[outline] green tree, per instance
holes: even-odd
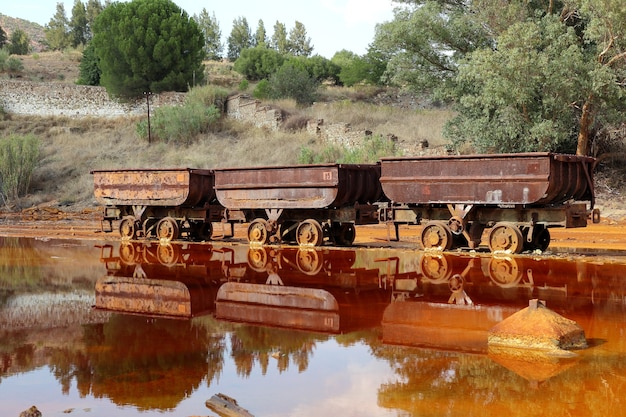
[[[204,7],[199,15],[194,17],[197,23],[205,38],[204,51],[206,59],[216,61],[221,59],[223,51],[223,45],[221,41],[221,31],[214,12],[210,16]]]
[[[282,54],[287,54],[289,51],[289,47],[286,26],[282,23],[277,20],[273,28],[274,31],[271,40],[271,47],[277,51]]]
[[[450,0],[396,0],[406,6],[396,9],[393,21],[378,26],[374,43],[375,50],[390,58],[384,78],[389,82],[408,86],[419,92],[433,92],[437,98],[451,99],[456,105],[457,116],[446,129],[446,135],[458,144],[469,143],[479,150],[497,151],[562,150],[587,154],[595,132],[618,121],[625,109],[624,90],[626,82],[626,12],[620,0],[538,0],[502,3],[489,0],[476,0],[461,2]]]
[[[227,55],[228,59],[234,62],[239,56],[242,50],[252,47],[253,41],[250,28],[245,17],[239,17],[234,20],[231,32],[228,38],[228,48]]]
[[[20,29],[16,29],[11,34],[10,38],[9,53],[16,55],[27,55],[30,51],[30,39],[25,31]]]
[[[93,43],[90,42],[84,49],[82,58],[80,63],[78,84],[87,85],[92,85],[96,86],[100,84],[101,71],[98,64],[98,60]]]
[[[314,55],[313,57],[297,56],[290,56],[287,60],[288,63],[296,67],[305,70],[316,82],[330,81],[335,85],[339,80],[338,76],[341,68],[326,58],[319,55]]]
[[[369,66],[368,62],[363,58],[353,52],[347,50],[343,50],[336,53],[332,58],[332,62],[341,68],[338,77],[340,82],[344,85],[349,87],[366,80],[368,78]]]
[[[310,76],[306,70],[297,67],[290,63],[286,63],[275,73],[269,78],[270,92],[270,98],[276,99],[287,98],[291,98],[301,105],[308,105],[313,103],[317,96],[317,90],[318,84],[313,77]]]
[[[313,50],[313,46],[311,44],[311,39],[307,35],[306,29],[304,25],[300,22],[296,20],[294,28],[290,29],[288,40],[288,45],[289,51],[292,55],[297,56],[310,56]]]
[[[56,5],[56,12],[44,29],[46,40],[50,48],[54,50],[62,50],[66,48],[70,45],[70,41],[69,24],[63,3],[59,2]]]
[[[93,42],[101,73],[100,84],[105,86],[110,94],[129,97],[140,96],[143,92],[178,91],[185,91],[194,80],[201,81],[204,73],[202,64],[204,40],[202,34],[195,21],[170,0],[135,0],[128,3],[113,3],[105,8],[95,21]]]
[[[253,41],[253,46],[267,47],[267,35],[263,20],[259,19],[256,32],[255,33]]]
[[[245,49],[241,51],[239,58],[235,61],[233,66],[234,70],[245,76],[247,79],[252,81],[264,79],[269,79],[270,75],[276,72],[284,64],[284,56],[274,50],[260,46],[258,47]]]
[[[88,0],[86,7],[87,29],[86,36],[86,40],[89,41],[93,38],[93,26],[94,22],[97,17],[104,9],[104,7],[100,1],[101,0]]]
[[[86,9],[84,4],[79,0],[75,0],[72,10],[72,16],[69,23],[69,27],[70,45],[75,48],[80,45],[85,45],[89,37],[88,32],[88,22]]]

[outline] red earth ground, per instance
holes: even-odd
[[[43,206],[28,209],[18,212],[0,213],[0,236],[90,240],[119,240],[118,232],[102,233],[100,223],[101,209],[88,209],[81,212],[65,212],[56,208]],[[551,228],[551,237],[550,250],[554,252],[589,254],[600,253],[620,255],[626,255],[626,218],[602,217],[599,224],[590,224],[585,228],[570,229],[560,228]],[[373,226],[357,226],[356,246],[418,247],[420,227],[412,226],[402,226],[400,230],[401,242],[388,242],[388,236],[393,236],[393,231],[382,225]],[[247,225],[236,225],[234,241],[245,242],[246,230]],[[216,225],[214,235],[221,234],[220,226]]]

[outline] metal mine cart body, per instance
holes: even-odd
[[[488,241],[490,250],[517,253],[525,249],[546,249],[550,240],[549,227],[585,227],[590,216],[599,221],[599,214],[594,209],[594,189],[592,177],[593,158],[549,153],[511,154],[381,158],[381,182],[384,193],[392,202],[387,209],[381,212],[381,220],[395,225],[398,238],[398,224],[423,224],[421,238],[424,248],[449,249],[456,246],[478,247],[484,229],[489,228]]]
[[[249,222],[248,235],[249,242],[258,244],[294,241],[301,245],[320,246],[326,238],[339,245],[351,245],[355,237],[355,225],[378,223],[377,203],[382,197],[380,182],[380,165],[334,164],[219,169],[215,171],[215,187],[217,200],[228,210],[228,217]]]

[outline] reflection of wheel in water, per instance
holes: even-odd
[[[492,252],[502,252],[519,253],[523,250],[524,240],[521,230],[515,225],[507,222],[499,222],[491,230],[489,234],[489,247]]]
[[[122,239],[127,240],[133,239],[136,237],[137,227],[137,222],[134,216],[125,216],[121,221],[119,227],[119,231]]]
[[[265,248],[249,248],[247,256],[248,264],[254,271],[259,272],[265,272],[267,263],[268,259],[268,256]]]
[[[448,282],[448,286],[451,292],[455,293],[463,290],[464,283],[464,279],[462,275],[458,274],[454,274],[449,278]]]
[[[424,227],[421,234],[421,240],[422,244],[425,249],[430,249],[449,250],[452,246],[452,233],[449,227],[446,223],[439,221],[429,221]]]
[[[136,263],[136,252],[135,247],[132,243],[128,242],[121,242],[119,249],[119,255],[121,262],[127,265],[132,265]]]
[[[302,246],[320,246],[323,241],[323,231],[321,225],[316,220],[312,219],[307,219],[300,223],[297,229],[296,234],[296,239],[298,244]]]
[[[179,228],[178,224],[174,218],[170,217],[166,217],[158,221],[156,228],[156,234],[158,239],[168,241],[177,239],[179,236]]]
[[[249,243],[256,244],[267,244],[268,239],[267,221],[259,218],[252,221],[248,228],[248,239]]]
[[[354,224],[350,223],[333,223],[331,227],[331,232],[333,236],[335,243],[340,246],[351,246],[355,240],[356,234],[356,230]]]
[[[441,255],[431,254],[425,253],[421,260],[421,270],[424,277],[433,283],[441,283],[447,280],[451,273],[446,257]]]
[[[157,251],[157,259],[162,265],[169,266],[176,264],[179,258],[179,247],[173,245],[169,243],[158,244]]]
[[[323,258],[322,254],[318,251],[314,249],[310,248],[302,248],[297,251],[296,257],[296,263],[300,271],[307,275],[315,275],[321,271],[323,264]]]
[[[492,257],[489,262],[488,267],[489,278],[496,284],[501,287],[512,287],[517,285],[521,280],[522,276],[522,272],[519,267],[517,262],[514,258],[508,257]]]

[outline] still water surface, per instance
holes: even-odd
[[[216,416],[204,403],[216,393],[227,394],[255,416],[457,416],[612,416],[626,407],[626,257],[494,257],[483,254],[434,254],[398,249],[300,250],[293,248],[252,248],[242,245],[108,243],[0,238],[0,416],[12,417],[34,404],[47,416]],[[491,349],[486,345],[489,328],[527,305],[532,298],[545,299],[548,307],[580,324],[590,345],[570,359]]]

